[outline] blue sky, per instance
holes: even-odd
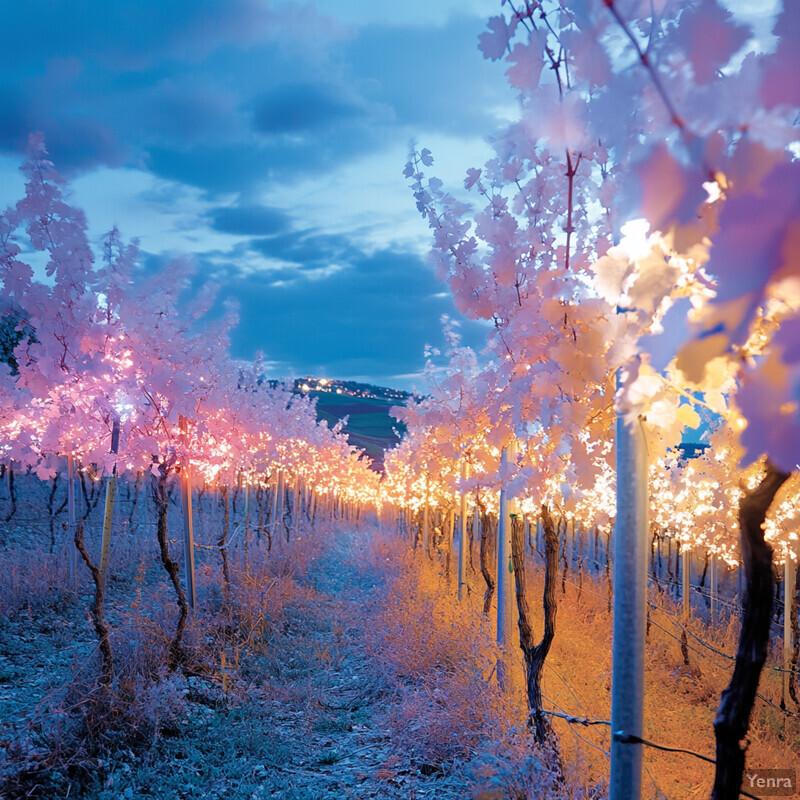
[[[54,162],[72,181],[75,202],[85,209],[95,240],[115,223],[126,237],[140,237],[146,266],[156,268],[173,254],[192,254],[201,275],[216,278],[241,304],[241,322],[233,338],[232,357],[249,358],[263,349],[275,376],[313,374],[362,379],[405,388],[417,384],[425,344],[440,345],[440,315],[456,315],[446,287],[436,281],[425,259],[431,240],[425,222],[418,216],[402,173],[410,138],[435,151],[437,175],[457,187],[468,167],[482,164],[489,152],[483,139],[514,113],[515,100],[503,77],[503,66],[482,60],[476,38],[500,4],[495,0],[325,0],[276,3],[260,0],[25,0],[6,11],[7,37],[0,55],[0,203],[13,203],[23,190],[19,167],[29,131],[43,130]],[[484,331],[475,323],[464,322],[464,340],[480,348]]]

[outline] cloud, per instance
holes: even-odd
[[[92,169],[102,165],[115,167],[123,164],[126,157],[125,147],[117,138],[114,131],[106,125],[93,120],[76,118],[63,118],[48,121],[46,125],[48,132],[46,143],[49,151],[58,159],[59,169],[68,175]],[[33,126],[38,130],[46,126]]]
[[[150,169],[161,177],[188,183],[213,194],[254,191],[258,186],[269,185],[277,186],[305,177],[320,178],[365,152],[371,151],[382,145],[390,133],[383,137],[379,128],[366,125],[346,125],[327,132],[318,132],[300,137],[280,137],[257,143],[247,140],[231,143],[193,143],[150,147],[146,161]]]
[[[210,191],[227,191],[233,182],[240,186],[329,170],[354,157],[407,138],[422,126],[460,133],[479,122],[485,132],[497,83],[474,45],[482,20],[466,16],[441,27],[372,25],[345,30],[308,6],[270,5],[260,0],[173,0],[169,3],[147,0],[134,4],[79,0],[70,4],[28,0],[13,7],[7,20],[15,32],[0,53],[0,90],[4,113],[0,129],[0,149],[19,152],[31,130],[43,130],[54,158],[65,172],[86,170],[100,164],[137,166],[146,164],[161,176],[182,180]],[[253,131],[266,140],[254,140]]]
[[[249,244],[250,248],[270,258],[282,261],[313,268],[326,265],[333,261],[344,261],[352,262],[364,257],[362,251],[353,244],[347,236],[334,234],[320,234],[310,230],[280,234],[276,236],[252,240]]]
[[[236,98],[213,81],[198,82],[181,75],[162,78],[155,86],[142,91],[140,100],[142,118],[146,121],[140,132],[147,137],[169,142],[217,140],[226,137],[238,137],[240,124]]]
[[[208,277],[222,278],[223,289],[211,318],[220,313],[223,300],[231,297],[239,302],[240,323],[232,331],[231,358],[251,361],[260,349],[269,361],[273,378],[311,374],[360,379],[408,389],[424,389],[421,378],[426,344],[445,349],[440,321],[442,314],[460,317],[424,259],[409,252],[381,251],[368,255],[342,241],[331,243],[333,250],[347,250],[353,258],[325,274],[315,261],[245,276],[240,275],[235,251],[222,274],[218,274],[221,253],[200,256],[192,285],[194,294]],[[465,344],[481,350],[485,343],[486,327],[464,319],[459,330]],[[162,271],[166,257],[144,253],[141,274],[151,275]],[[192,300],[188,291],[185,302]]]
[[[31,130],[43,130],[50,150],[60,169],[67,173],[89,169],[98,164],[140,166],[151,148],[186,148],[198,143],[247,145],[252,129],[246,106],[265,91],[265,76],[291,73],[296,80],[326,61],[329,46],[343,35],[333,19],[321,17],[311,5],[271,4],[262,0],[181,0],[108,3],[98,0],[53,3],[48,0],[26,0],[11,7],[3,19],[13,33],[0,52],[0,93],[5,115],[0,127],[0,148],[7,152],[21,152]]]
[[[0,148],[6,151],[21,150],[25,145],[28,134],[32,129],[26,102],[20,92],[11,87],[2,87],[0,91],[0,108],[4,109],[0,117]]]
[[[372,0],[315,0],[315,5],[324,13],[333,14],[339,19],[354,25],[377,24],[388,24],[424,27],[439,26],[445,25],[455,14],[469,13],[481,19],[486,19],[491,15],[497,13],[497,0],[432,0],[405,0],[401,3],[377,3]],[[742,3],[748,0],[737,0]]]
[[[117,223],[127,235],[142,235],[147,270],[156,271],[169,251],[198,251],[201,272],[227,281],[242,303],[242,324],[234,336],[236,354],[250,356],[260,347],[277,360],[303,371],[327,370],[330,374],[388,376],[418,372],[425,343],[441,343],[438,320],[442,313],[454,313],[451,300],[420,257],[408,251],[428,246],[429,233],[415,215],[401,172],[409,137],[445,150],[456,161],[493,127],[494,108],[508,97],[500,66],[485,63],[475,47],[482,16],[447,17],[454,7],[474,11],[482,0],[413,1],[414,14],[403,5],[384,12],[371,2],[369,25],[343,0],[324,0],[325,9],[346,19],[347,28],[317,13],[311,3],[262,0],[140,0],[135,2],[25,0],[10,6],[3,21],[13,32],[0,54],[0,153],[20,154],[31,130],[42,130],[58,170],[72,177],[94,228]],[[18,184],[5,179],[1,191],[16,192]],[[437,152],[437,169],[445,167]]]
[[[268,236],[286,231],[290,226],[290,217],[283,211],[276,208],[252,205],[240,206],[215,207],[209,214],[212,228],[223,233],[235,234],[249,236]]]
[[[149,169],[159,177],[183,182],[214,195],[247,192],[309,176],[321,177],[363,156],[405,144],[411,136],[438,131],[460,134],[491,131],[491,108],[502,82],[476,50],[476,38],[483,25],[480,16],[463,16],[444,24],[342,26],[307,5],[249,0],[181,0],[122,3],[80,0],[68,4],[37,0],[16,4],[5,20],[15,32],[0,53],[1,151],[20,153],[31,130],[42,130],[58,169],[71,175],[106,165]]]
[[[70,114],[50,115],[45,110],[27,102],[21,93],[0,88],[0,107],[4,108],[0,120],[0,151],[22,153],[27,146],[29,134],[38,131],[47,131],[46,144],[53,158],[57,159],[59,171],[69,174],[90,169],[102,164],[117,166],[123,163],[125,156],[124,148],[118,140],[112,128],[97,120]]]
[[[269,134],[292,133],[325,129],[339,121],[363,115],[366,109],[354,99],[346,97],[340,87],[324,83],[317,84],[304,82],[283,84],[261,98],[256,107],[254,115],[255,126],[260,132]]]
[[[164,60],[198,62],[224,46],[248,47],[279,35],[292,39],[305,38],[317,40],[323,48],[327,40],[342,34],[332,18],[322,19],[309,4],[300,8],[285,4],[280,6],[259,0],[173,0],[139,0],[135,3],[100,0],[75,0],[69,3],[55,3],[50,0],[26,0],[9,9],[5,16],[6,23],[16,34],[6,40],[0,61],[24,66],[56,56],[77,56],[116,71],[143,71]]]
[[[368,99],[387,104],[408,128],[419,133],[424,129],[460,135],[467,131],[472,136],[476,130],[488,135],[496,125],[495,110],[512,98],[500,67],[483,59],[477,48],[477,37],[484,27],[484,18],[462,16],[453,18],[446,26],[403,26],[367,25],[343,48],[351,79],[362,81],[361,90]]]
[[[415,254],[381,251],[371,255],[359,254],[332,277],[314,279],[297,270],[292,272],[293,280],[275,285],[274,280],[280,273],[268,273],[263,280],[233,280],[228,285],[241,304],[241,320],[232,337],[232,356],[250,359],[258,348],[270,358],[291,366],[297,374],[322,372],[339,377],[370,377],[390,383],[399,375],[416,374],[424,363],[423,352],[426,344],[442,344],[439,320],[442,314],[457,316],[449,295],[442,296],[442,285],[436,280],[427,264]],[[479,325],[466,321],[461,330],[466,344],[482,347],[486,331]]]

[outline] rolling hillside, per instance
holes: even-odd
[[[317,415],[319,419],[326,420],[331,427],[341,419],[347,416],[347,423],[344,428],[352,445],[364,450],[373,463],[373,469],[382,471],[384,451],[394,446],[405,432],[405,425],[390,415],[391,406],[403,405],[410,396],[403,392],[351,382],[328,381],[322,386],[316,381],[306,379],[296,381],[295,391],[307,393],[317,400]]]

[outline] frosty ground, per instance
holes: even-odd
[[[309,573],[299,578],[287,563],[285,574],[270,577],[259,593],[264,619],[258,619],[248,652],[232,656],[235,662],[206,675],[164,676],[161,684],[150,689],[126,729],[109,731],[95,754],[66,752],[53,758],[51,738],[54,707],[70,715],[69,700],[82,692],[75,684],[91,680],[93,640],[83,607],[88,598],[39,598],[43,605],[28,605],[3,623],[3,643],[0,658],[0,710],[3,745],[13,770],[26,760],[29,768],[16,778],[19,796],[156,797],[388,797],[461,796],[463,781],[442,775],[442,767],[396,756],[380,719],[390,687],[376,670],[364,643],[364,626],[373,614],[383,576],[376,568],[367,531],[358,536],[342,531],[321,554],[308,556]],[[144,629],[158,623],[142,609],[134,611]],[[15,790],[13,781],[5,789],[9,798]],[[63,683],[73,683],[72,691],[64,692]],[[46,769],[36,769],[39,761],[48,763]]]
[[[173,673],[165,668],[165,654],[177,615],[175,600],[153,546],[148,504],[121,490],[108,602],[117,673],[111,689],[99,687],[96,641],[87,613],[92,585],[83,573],[78,595],[68,590],[66,530],[57,516],[52,554],[48,548],[47,487],[31,482],[31,494],[4,528],[2,612],[0,616],[0,793],[5,798],[201,798],[483,798],[603,798],[606,793],[608,728],[555,721],[565,766],[566,782],[554,787],[549,756],[536,750],[526,730],[524,697],[498,689],[492,614],[484,615],[481,572],[471,572],[469,601],[458,604],[446,549],[427,557],[395,520],[304,520],[297,532],[285,525],[278,536],[251,535],[246,567],[241,532],[230,541],[231,584],[224,585],[214,533],[221,520],[219,500],[211,491],[197,498],[199,606],[186,635],[187,660]],[[648,640],[646,730],[653,740],[710,755],[713,751],[712,717],[731,666],[737,623],[712,629],[695,619],[688,667],[682,658],[674,602],[654,588]],[[606,572],[573,566],[563,573],[557,634],[544,683],[547,709],[580,718],[609,719],[610,621]],[[776,707],[778,673],[767,670],[753,722],[750,764],[797,763],[798,719]],[[706,796],[712,775],[711,766],[692,757],[650,750],[645,753],[646,797],[677,798]],[[542,597],[536,552],[531,550],[531,598]],[[177,507],[171,528],[178,531]]]

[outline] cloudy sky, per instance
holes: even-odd
[[[246,359],[263,349],[276,376],[311,374],[357,378],[405,388],[418,383],[425,343],[441,344],[440,316],[455,313],[446,288],[437,282],[424,258],[431,242],[425,222],[418,216],[402,172],[411,138],[435,151],[437,175],[458,186],[468,166],[481,165],[489,151],[484,141],[516,105],[499,66],[481,59],[476,40],[499,0],[317,0],[308,3],[261,0],[23,0],[5,11],[6,35],[0,57],[0,204],[14,203],[23,189],[19,167],[29,131],[43,130],[54,163],[72,182],[75,203],[85,209],[95,240],[116,223],[125,237],[140,237],[144,263],[153,269],[176,253],[193,254],[202,275],[216,278],[241,304],[241,322],[234,335],[232,356]],[[464,323],[465,340],[479,347],[484,333],[475,323]]]

